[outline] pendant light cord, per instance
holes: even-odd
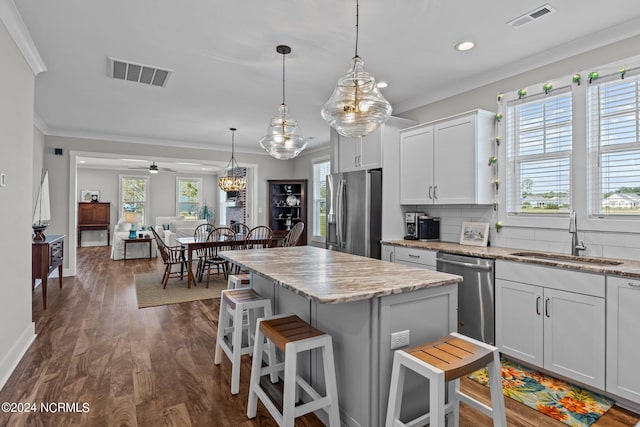
[[[282,101],[282,105],[285,105],[285,55],[283,52],[282,57],[283,66],[282,64],[283,71],[282,84],[282,96],[283,100]]]
[[[360,1],[356,0],[356,33],[355,52],[355,57],[358,57],[358,44],[359,24],[359,2]]]

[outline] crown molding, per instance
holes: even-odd
[[[526,57],[519,61],[515,61],[500,68],[499,74],[494,71],[478,75],[474,78],[459,82],[454,85],[448,85],[443,89],[422,97],[418,97],[405,101],[393,104],[393,111],[397,114],[406,112],[447,98],[524,73],[530,70],[546,66],[615,43],[640,35],[640,18],[633,18],[621,24],[592,33],[586,36]],[[511,90],[505,87],[504,92]]]
[[[22,18],[17,9],[13,0],[0,0],[0,19],[4,24],[8,32],[13,39],[35,76],[47,70],[45,65],[29,32]]]
[[[37,113],[34,113],[34,119],[33,117],[34,122],[34,126],[41,132],[45,135],[49,135],[49,129],[47,125]]]

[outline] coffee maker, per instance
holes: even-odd
[[[405,240],[419,240],[419,217],[425,214],[421,212],[405,212]]]

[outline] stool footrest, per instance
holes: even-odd
[[[490,417],[494,416],[492,408],[470,396],[458,391],[456,393],[460,400],[460,401],[473,407],[477,410],[481,412]]]

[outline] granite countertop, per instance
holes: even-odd
[[[463,280],[460,276],[397,264],[370,258],[343,253],[310,246],[229,251],[219,253],[222,257],[303,296],[321,303],[333,304],[361,300],[457,283]]]
[[[640,278],[640,261],[634,260],[579,256],[534,250],[494,247],[481,247],[444,242],[429,242],[409,240],[390,240],[381,242],[385,244],[420,249],[425,249],[483,258],[498,259],[543,265],[594,273]],[[517,253],[527,253],[534,256],[516,256]],[[549,256],[554,258],[535,258],[536,255]]]

